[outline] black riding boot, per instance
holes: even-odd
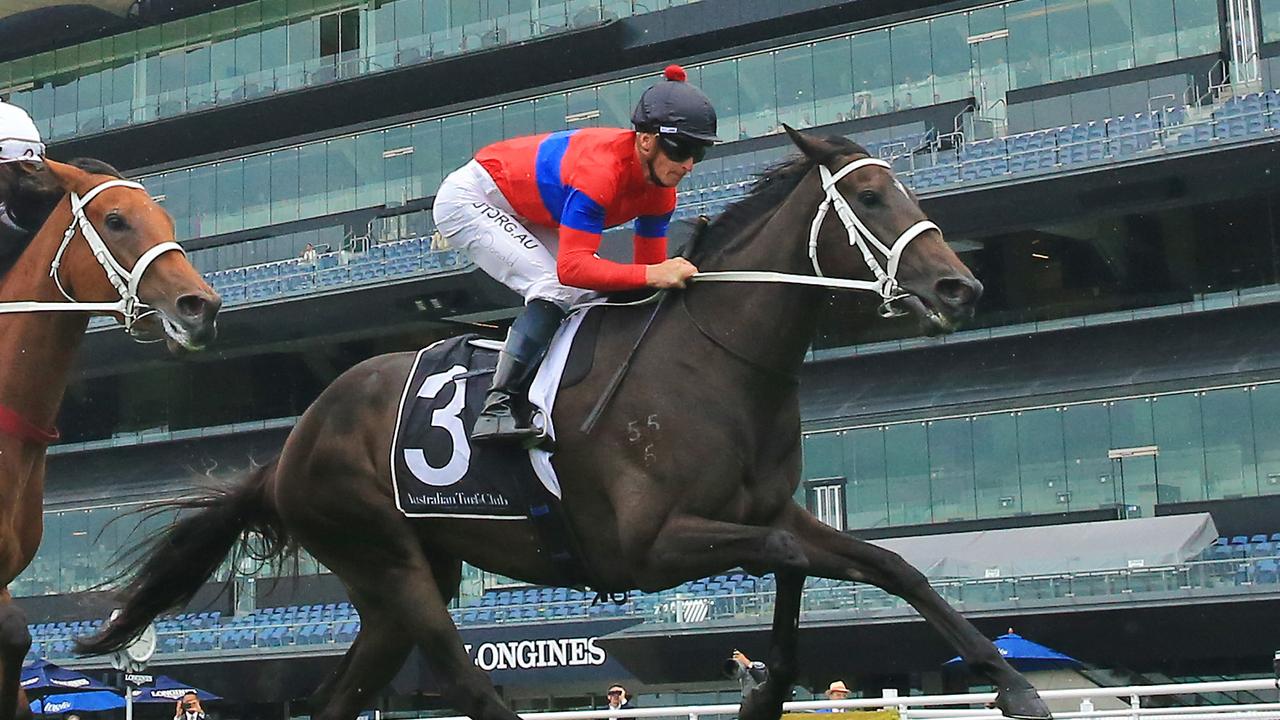
[[[559,306],[547,300],[532,300],[513,323],[498,361],[491,386],[486,397],[484,408],[478,417],[471,434],[472,439],[478,441],[495,441],[520,440],[536,436],[540,433],[517,415],[517,406],[525,404],[525,396],[537,368],[565,314]]]

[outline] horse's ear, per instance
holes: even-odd
[[[785,130],[793,142],[807,157],[816,162],[824,163],[840,154],[840,149],[826,140],[801,132],[783,123]]]
[[[88,184],[89,176],[86,172],[74,166],[47,159],[44,159],[43,165],[62,188],[68,192],[77,191]]]

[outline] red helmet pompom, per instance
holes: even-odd
[[[664,76],[667,80],[681,82],[685,82],[687,79],[687,74],[683,67],[677,64],[673,64],[666,67],[664,71]]]

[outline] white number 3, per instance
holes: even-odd
[[[432,412],[431,425],[448,431],[451,441],[451,457],[443,467],[434,467],[428,460],[423,449],[409,447],[404,451],[406,464],[417,479],[428,485],[440,487],[452,485],[462,479],[468,469],[471,450],[461,415],[466,400],[466,378],[455,379],[457,375],[464,374],[468,370],[458,364],[446,370],[426,377],[416,394],[418,398],[433,399],[448,383],[455,383],[454,397],[447,405]]]

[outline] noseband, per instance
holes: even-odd
[[[118,313],[122,316],[125,330],[133,335],[134,323],[156,311],[139,300],[138,289],[146,270],[161,255],[174,250],[186,256],[185,250],[175,241],[162,242],[146,250],[129,271],[115,257],[85,213],[85,209],[94,198],[107,189],[119,187],[145,191],[143,185],[132,181],[116,179],[101,182],[82,197],[74,192],[69,193],[72,220],[63,235],[63,239],[51,263],[49,273],[67,302],[50,302],[20,301],[0,303],[0,314],[34,312],[77,312]],[[120,299],[114,302],[89,303],[75,300],[63,286],[59,273],[62,259],[78,228]]]
[[[824,165],[818,163],[824,194],[810,227],[808,254],[817,277],[767,271],[727,271],[699,272],[691,278],[696,281],[772,282],[874,292],[883,299],[878,311],[882,317],[892,317],[904,314],[892,304],[909,295],[901,289],[896,277],[901,257],[909,243],[928,230],[941,230],[930,220],[921,220],[905,230],[887,247],[869,230],[836,187],[838,182],[852,172],[863,167],[876,166],[891,170],[889,162],[875,158],[864,158],[850,162],[833,173]],[[818,238],[821,227],[832,205],[847,232],[850,245],[857,247],[876,279],[872,281],[827,277],[823,272],[818,259]],[[883,265],[876,254],[877,250],[885,259]]]

